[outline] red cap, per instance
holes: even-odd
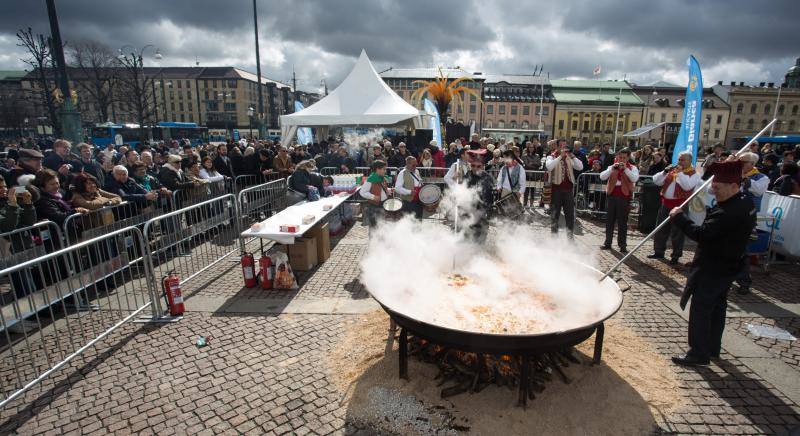
[[[705,180],[709,177],[714,176],[714,180],[717,182],[726,183],[740,183],[742,179],[742,171],[743,163],[738,160],[732,161],[713,162],[707,169],[704,175]]]

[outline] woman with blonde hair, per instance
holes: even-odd
[[[433,160],[432,155],[429,149],[425,148],[421,154],[420,159],[420,167],[425,167],[429,168],[433,166]]]
[[[653,159],[654,151],[651,145],[647,144],[640,150],[640,154],[636,157],[636,162],[638,166],[640,174],[648,174],[650,167],[653,163]]]

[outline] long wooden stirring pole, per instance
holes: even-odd
[[[601,282],[611,274],[629,258],[635,252],[657,233],[660,229],[666,225],[673,219],[670,215],[664,220],[658,226],[632,249],[605,273],[599,280]],[[738,156],[746,151],[752,143],[756,141],[761,136],[778,120],[774,119],[770,122],[738,151],[734,156]],[[700,192],[704,191],[707,186],[712,182],[713,176],[708,179],[685,200],[680,206],[682,208],[689,204]]]

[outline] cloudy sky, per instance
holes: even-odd
[[[800,15],[800,0],[675,0],[656,2],[613,0],[565,0],[542,2],[511,0],[258,0],[262,75],[287,82],[295,68],[300,89],[317,92],[324,77],[332,88],[345,76],[363,47],[378,68],[424,66],[459,66],[470,71],[497,73],[529,73],[540,63],[552,78],[591,77],[593,66],[602,65],[602,79],[626,78],[641,85],[661,80],[682,84],[686,83],[685,60],[692,53],[700,60],[707,86],[717,81],[778,82],[800,54],[797,20]],[[87,39],[100,41],[115,49],[127,44],[140,47],[150,43],[160,48],[163,60],[146,59],[147,66],[214,66],[231,65],[255,72],[252,2],[248,0],[57,0],[62,37],[68,43]],[[16,44],[15,31],[24,26],[46,34],[49,30],[44,0],[3,0],[4,14],[0,14],[0,69],[24,69],[20,58],[27,56]]]

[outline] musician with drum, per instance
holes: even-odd
[[[504,165],[500,170],[497,179],[496,189],[500,192],[502,198],[514,193],[521,202],[526,188],[526,176],[524,168],[518,162],[513,150],[507,150],[503,152]]]
[[[386,178],[386,163],[382,160],[374,160],[370,166],[371,172],[360,188],[359,193],[366,201],[363,205],[363,224],[373,228],[383,214],[382,203],[391,196],[390,189],[387,185]]]
[[[449,168],[444,177],[445,183],[450,186],[456,183],[460,183],[464,180],[465,176],[470,169],[470,165],[468,160],[467,153],[470,149],[466,147],[464,147],[458,150],[458,159]]]
[[[423,212],[423,206],[420,201],[419,194],[422,187],[422,180],[419,172],[416,168],[417,164],[416,158],[408,155],[405,159],[405,166],[398,174],[395,184],[395,190],[402,201],[402,210],[407,213],[413,213],[416,219],[421,219]]]

